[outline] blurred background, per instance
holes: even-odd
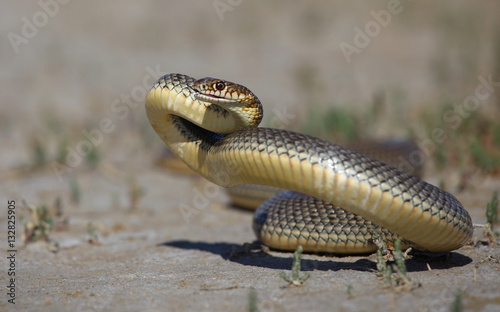
[[[469,211],[475,223],[496,222],[498,214],[487,203],[498,197],[500,158],[500,1],[477,1],[283,1],[208,0],[154,1],[41,0],[37,1],[4,1],[0,16],[1,31],[0,60],[0,201],[16,201],[17,246],[23,250],[19,258],[18,308],[42,305],[53,311],[90,311],[93,302],[103,310],[146,309],[205,310],[234,311],[246,301],[248,288],[254,285],[263,301],[276,304],[276,311],[289,311],[295,297],[297,309],[323,306],[330,310],[332,300],[353,310],[384,310],[400,296],[401,309],[436,310],[428,302],[448,304],[443,291],[463,287],[476,291],[468,301],[494,302],[498,267],[484,249],[461,249],[475,260],[474,274],[469,266],[450,274],[422,272],[426,287],[412,294],[381,297],[380,283],[358,268],[366,263],[346,258],[320,261],[327,271],[341,261],[354,262],[334,269],[337,280],[330,274],[318,274],[299,296],[289,294],[277,277],[276,270],[290,266],[254,266],[225,260],[242,244],[253,240],[250,213],[228,208],[226,193],[200,180],[170,174],[157,166],[165,147],[148,123],[143,105],[146,92],[162,74],[178,72],[198,78],[210,76],[237,82],[250,88],[263,102],[265,114],[263,125],[303,132],[341,143],[411,137],[422,149],[407,160],[410,166],[425,162],[424,179],[453,193]],[[7,234],[7,214],[0,213],[0,229]],[[355,281],[355,301],[346,282]],[[180,241],[187,250],[174,246]]]
[[[2,193],[37,200],[41,188],[50,193],[57,189],[67,189],[69,183],[93,170],[140,178],[139,174],[161,150],[162,144],[150,128],[145,116],[143,98],[147,89],[164,73],[178,72],[197,77],[213,76],[244,84],[257,94],[265,106],[264,125],[300,131],[338,141],[365,138],[411,137],[419,144],[430,138],[435,143],[426,155],[433,168],[452,168],[454,181],[465,173],[498,174],[500,135],[499,111],[500,51],[500,4],[496,1],[426,1],[393,3],[386,1],[373,1],[360,3],[313,1],[293,3],[286,1],[126,1],[48,1],[9,1],[0,12],[2,39],[0,55],[2,97],[0,111]],[[465,102],[484,81],[497,82],[480,101]],[[433,139],[435,129],[442,129],[446,140]],[[32,185],[39,190],[32,193]]]

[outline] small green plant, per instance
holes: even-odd
[[[30,220],[23,222],[24,231],[25,243],[36,242],[34,241],[42,240],[49,241],[49,233],[53,230],[54,220],[53,215],[50,213],[49,208],[43,204],[39,206],[32,206],[28,205],[27,207],[30,213]]]
[[[493,194],[491,201],[487,204],[486,214],[486,218],[491,230],[493,231],[494,225],[498,220],[498,191],[494,191]]]
[[[62,121],[60,117],[57,113],[57,110],[53,107],[49,107],[45,109],[44,109],[42,113],[42,117],[45,124],[46,129],[48,129],[51,133],[56,135],[60,134],[63,130],[63,128]]]
[[[132,211],[136,209],[139,201],[144,195],[144,189],[138,184],[136,179],[132,177],[131,177],[128,182],[128,189],[129,205],[129,209]]]
[[[450,307],[450,311],[453,312],[462,312],[463,310],[463,301],[462,294],[460,290],[457,290],[455,293],[454,300],[451,305]]]
[[[436,151],[434,157],[435,162],[438,169],[442,169],[445,168],[446,164],[447,164],[449,159],[448,154],[448,152],[443,144],[437,144]]]
[[[281,272],[280,275],[283,279],[291,285],[296,286],[301,286],[310,276],[309,272],[301,276],[300,274],[301,268],[301,256],[303,252],[303,250],[302,246],[299,246],[295,252],[294,255],[294,259],[292,265],[292,272],[291,276],[288,276],[285,272]]]
[[[86,156],[86,160],[87,162],[91,167],[93,169],[97,168],[101,159],[101,153],[96,145],[92,144],[92,147],[89,152]]]
[[[80,203],[81,199],[81,192],[80,187],[76,178],[72,178],[70,182],[70,197],[72,202],[78,204]]]
[[[401,247],[401,240],[397,238],[394,242],[394,250],[391,252],[384,241],[381,236],[374,239],[375,244],[379,247],[376,254],[377,256],[377,275],[385,280],[389,286],[397,290],[410,290],[419,285],[411,282],[411,278],[407,275],[407,271],[405,261],[408,251],[403,254]],[[388,260],[393,260],[393,263],[389,263]]]
[[[258,312],[258,306],[257,295],[255,290],[252,286],[249,291],[248,298],[248,311],[251,312]]]
[[[407,271],[405,262],[405,258],[401,249],[401,239],[396,239],[394,245],[394,260],[396,264],[395,268],[398,275],[394,278],[395,280],[396,285],[410,284],[411,282],[411,278],[407,275]]]
[[[490,152],[483,146],[479,142],[478,140],[474,140],[469,147],[472,157],[474,161],[483,171],[487,172],[491,171],[495,168],[500,166],[500,159]]]
[[[500,146],[500,123],[499,123],[494,126],[493,135],[494,144],[497,144],[495,145]]]
[[[315,111],[310,111],[306,123],[302,126],[302,131],[309,134],[325,138],[334,138],[342,140],[346,142],[352,142],[358,140],[362,135],[360,130],[362,127],[356,115],[353,111],[342,108],[332,107],[327,110],[319,112]]]
[[[445,132],[443,137],[448,138],[439,144],[435,144],[435,149],[432,153],[432,158],[438,170],[454,168],[454,170],[467,171],[472,167],[481,169],[483,173],[496,174],[500,173],[500,124],[493,114],[487,116],[483,114],[468,114],[468,116],[461,119],[455,125],[454,132],[449,129],[443,129]],[[434,109],[429,109],[423,110],[420,116],[421,122],[428,132],[427,137],[432,138],[434,130],[442,126],[442,121],[440,117],[445,116],[455,110],[455,105],[456,99],[443,99],[443,103]]]
[[[91,244],[96,244],[96,245],[100,244],[98,236],[98,232],[97,229],[92,222],[88,222],[87,224],[87,228],[88,242]]]
[[[392,268],[389,264],[388,266],[388,261],[384,256],[382,251],[379,247],[376,254],[377,258],[377,276],[381,277],[390,285],[392,285],[392,276],[393,272]]]
[[[348,284],[347,289],[347,294],[349,298],[353,298],[354,297],[353,294],[353,288],[352,284]]]
[[[47,154],[46,149],[39,138],[34,138],[32,141],[31,147],[33,160],[33,168],[39,168],[43,166],[47,163]]]
[[[68,154],[68,153],[67,149],[69,145],[69,140],[66,138],[64,138],[59,140],[57,148],[56,161],[60,163],[66,163],[66,158]]]
[[[376,263],[377,271],[377,275],[380,277],[386,277],[387,271],[390,270],[390,273],[388,274],[392,274],[392,269],[391,271],[390,267],[388,268],[387,261],[384,257],[381,248],[379,248],[376,253],[376,257],[377,259]]]

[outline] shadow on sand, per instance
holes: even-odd
[[[241,245],[229,243],[221,242],[210,243],[206,242],[197,242],[186,240],[176,240],[159,244],[160,246],[173,247],[188,250],[199,250],[221,256],[223,259],[245,265],[281,270],[290,270],[293,260],[292,252],[285,252],[273,251],[272,254],[264,252],[259,248],[248,251],[244,249]],[[335,259],[341,259],[347,257],[342,255],[320,254],[313,254],[314,259],[309,255],[302,259],[302,271],[310,271],[314,270],[327,271],[349,270],[362,271],[376,271],[376,262],[368,258],[368,255],[364,255],[348,256],[355,258],[360,258],[352,262],[335,261]],[[457,252],[451,252],[446,254],[413,253],[413,258],[406,261],[407,269],[408,272],[428,271],[428,263],[433,270],[442,270],[464,266],[472,262],[472,259]]]

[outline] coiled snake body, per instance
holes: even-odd
[[[376,250],[373,240],[374,236],[381,236],[388,242],[400,237],[407,246],[430,252],[444,252],[459,248],[470,241],[473,229],[470,216],[457,199],[447,192],[381,162],[327,141],[298,133],[282,130],[257,127],[263,116],[261,104],[257,97],[244,86],[214,78],[195,79],[182,74],[170,74],[160,78],[147,95],[146,100],[147,115],[153,128],[170,149],[190,167],[212,182],[225,187],[230,187],[242,184],[260,184],[277,186],[290,190],[268,200],[257,210],[254,220],[254,230],[257,236],[264,244],[277,249],[294,250],[300,245],[307,251],[341,253],[364,253]]]

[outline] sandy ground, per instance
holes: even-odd
[[[267,4],[242,1],[129,1],[102,3],[74,0],[67,3],[51,1],[50,9],[36,2],[10,1],[0,13],[2,40],[0,54],[2,99],[0,109],[0,197],[3,207],[0,216],[2,285],[9,285],[10,254],[15,253],[15,305],[8,302],[9,287],[2,290],[1,311],[247,311],[250,291],[254,287],[259,311],[449,311],[457,291],[461,291],[465,311],[500,311],[500,248],[484,245],[466,246],[446,256],[422,254],[407,261],[409,276],[421,286],[404,293],[387,287],[376,275],[374,256],[349,256],[303,255],[303,270],[312,274],[303,287],[288,288],[278,273],[291,270],[292,254],[282,252],[244,251],[241,244],[254,241],[250,212],[231,208],[225,191],[196,177],[172,174],[153,165],[163,147],[146,122],[142,100],[143,93],[161,73],[180,72],[199,77],[212,75],[249,85],[265,104],[267,126],[289,128],[299,125],[308,107],[345,106],[360,110],[379,92],[385,92],[387,105],[395,111],[372,128],[374,138],[407,134],[408,123],[419,139],[427,135],[417,117],[421,111],[444,101],[463,101],[478,85],[478,76],[488,77],[497,59],[494,48],[497,37],[499,5],[494,1],[477,4],[464,1],[422,2],[401,2],[402,9],[348,62],[338,45],[344,42],[354,45],[355,27],[362,28],[375,17],[369,12],[387,9],[387,1],[345,5],[317,1],[292,5],[282,0]],[[467,189],[457,192],[458,176],[469,168],[449,168],[442,173],[429,167],[425,179],[437,185],[442,180],[469,211],[475,223],[485,223],[485,206],[500,183],[499,177],[483,175],[472,169]],[[62,216],[57,217],[58,227],[49,233],[50,240],[59,244],[57,253],[44,241],[24,245],[22,232],[30,214],[24,204],[53,206],[59,198]],[[15,201],[16,229],[15,252],[8,252],[8,201]],[[86,160],[86,143],[93,134],[100,160],[94,162]],[[499,96],[495,93],[482,103],[479,113],[491,111]],[[73,159],[57,160],[62,141],[67,152],[76,152]],[[46,159],[38,165],[34,147],[40,141]],[[89,244],[89,222],[94,226],[99,243]],[[80,198],[70,195],[76,184]]]

